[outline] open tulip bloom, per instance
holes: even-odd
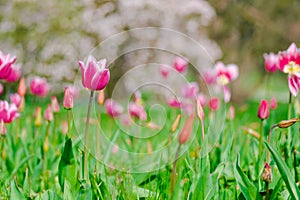
[[[8,102],[6,101],[0,101],[0,120],[3,120],[4,123],[10,123],[15,119],[20,116],[18,112],[18,109],[16,105],[12,103],[13,104],[8,104]]]
[[[11,57],[10,54],[6,54],[5,56],[1,50],[0,53],[0,79],[4,79],[4,80],[9,77],[12,70],[12,66],[15,62],[16,61],[16,57]]]

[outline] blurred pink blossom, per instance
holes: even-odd
[[[264,62],[265,68],[267,72],[271,72],[272,73],[277,71],[279,66],[279,57],[278,55],[273,53],[272,51],[271,53],[267,54],[268,53],[263,54],[264,60]]]
[[[5,80],[8,82],[15,82],[20,78],[21,74],[21,65],[19,64],[13,64],[11,68],[11,70],[8,76],[7,76]]]
[[[13,104],[8,104],[8,102],[6,101],[0,101],[0,120],[3,120],[4,123],[11,123],[12,121],[20,116],[18,112],[18,109],[16,105],[12,103]]]
[[[16,57],[14,55],[12,58],[10,54],[6,54],[5,56],[1,50],[0,52],[0,79],[6,79],[10,74],[12,70],[12,66],[15,62],[16,61]]]
[[[274,110],[277,108],[277,101],[275,97],[272,97],[270,101],[270,108]]]
[[[107,99],[104,104],[105,110],[108,115],[114,118],[119,116],[121,115],[123,111],[123,107],[118,103],[111,99]]]
[[[42,97],[48,96],[47,95],[50,89],[50,86],[48,84],[46,79],[44,78],[39,77],[35,77],[31,80],[30,85],[30,87],[29,88],[31,93],[34,95]]]
[[[219,109],[220,105],[220,99],[217,97],[213,97],[215,98],[211,98],[209,102],[209,107],[211,111],[217,111]]]
[[[174,61],[173,65],[177,72],[178,71],[180,73],[182,73],[186,71],[188,64],[187,60],[184,59],[180,57],[176,57]]]
[[[53,112],[51,104],[48,104],[47,108],[46,109],[44,114],[44,118],[48,121],[52,121],[53,119]]]
[[[262,101],[261,99],[258,110],[258,114],[257,114],[259,118],[263,120],[263,119],[267,119],[269,116],[270,111],[269,110],[269,106],[268,101],[263,99]]]
[[[164,78],[168,77],[169,73],[170,73],[171,67],[169,65],[163,64],[160,66],[160,73]]]
[[[187,98],[196,98],[197,95],[199,90],[198,84],[195,82],[190,82],[192,83],[188,83],[188,84],[183,86],[182,89],[182,95]]]
[[[60,111],[60,107],[56,96],[52,96],[51,99],[51,104],[53,113],[58,113]]]
[[[10,97],[9,95],[11,103],[15,104],[17,108],[18,106],[19,108],[22,98],[18,93],[13,93],[15,94],[10,94]]]
[[[70,87],[65,87],[64,91],[64,95],[63,104],[64,108],[68,110],[68,109],[72,109],[73,107],[73,95],[70,90]]]
[[[181,106],[181,102],[176,98],[171,98],[167,100],[168,105],[171,107],[176,108],[180,108]]]
[[[139,119],[144,121],[145,120],[147,119],[147,115],[145,110],[143,106],[135,103],[130,103],[129,106],[129,112],[132,117],[135,117]]]

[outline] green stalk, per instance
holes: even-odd
[[[71,137],[70,132],[70,110],[67,110],[67,114],[68,128],[68,132],[67,132],[69,139]]]
[[[89,126],[90,114],[91,108],[94,92],[95,91],[91,90],[89,101],[87,116],[86,121],[85,133],[84,140],[84,169],[83,173],[84,172],[83,176],[84,180],[88,180],[88,147],[87,149],[88,143],[88,132]]]
[[[174,191],[174,187],[176,178],[176,171],[178,160],[179,155],[181,146],[181,144],[179,144],[179,145],[176,152],[175,157],[175,162],[174,160],[171,176],[171,180],[170,193],[171,198],[172,196]]]
[[[262,159],[261,158],[263,151],[263,123],[264,119],[261,120],[260,129],[260,133],[259,148],[259,152],[258,159],[259,157],[258,162]]]

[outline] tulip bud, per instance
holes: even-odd
[[[49,141],[48,136],[46,136],[43,147],[44,152],[48,152],[49,148]]]
[[[193,125],[194,120],[195,116],[194,114],[191,114],[187,120],[185,124],[178,137],[178,140],[181,145],[186,143],[189,139],[192,131]]]
[[[203,121],[204,119],[205,114],[204,113],[203,109],[201,105],[200,99],[197,99],[196,104],[197,102],[197,115],[200,121]]]
[[[261,100],[258,110],[258,117],[263,120],[263,119],[267,119],[269,116],[269,111],[270,113],[269,108],[268,101],[263,99],[264,100]]]
[[[218,110],[220,106],[220,102],[219,98],[215,97],[215,98],[210,99],[209,103],[209,107],[211,111],[217,111]]]
[[[25,96],[26,92],[26,86],[24,77],[21,77],[18,88],[18,94],[23,97]]]
[[[41,108],[39,107],[37,107],[34,114],[35,122],[34,120],[34,125],[37,126],[37,127],[42,125],[42,117]]]
[[[64,108],[68,110],[68,109],[72,109],[73,107],[73,96],[70,91],[69,87],[66,87],[64,91],[64,97],[63,104]]]
[[[272,170],[269,164],[266,162],[263,173],[262,174],[262,180],[269,183],[272,181]]]
[[[52,96],[51,99],[51,104],[53,113],[58,113],[60,111],[60,107],[56,97],[54,96]]]
[[[284,120],[283,120],[278,123],[278,127],[281,128],[287,128],[291,126],[300,120],[297,118],[292,118],[294,119]]]
[[[44,114],[44,118],[48,121],[52,121],[53,119],[53,113],[52,108],[50,104],[49,103],[46,109]]]
[[[272,97],[270,101],[270,108],[274,110],[277,108],[277,101],[275,97]]]
[[[0,125],[0,136],[3,135],[5,135],[7,131],[5,126],[3,120],[1,120]]]
[[[171,130],[173,133],[176,129],[177,130],[180,120],[181,116],[182,115],[178,114],[172,126]]]
[[[104,89],[102,90],[100,90],[98,94],[97,101],[98,105],[103,105],[105,97],[104,93]]]

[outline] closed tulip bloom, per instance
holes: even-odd
[[[196,98],[199,90],[198,84],[196,82],[193,82],[189,83],[186,85],[182,87],[182,95],[187,98]]]
[[[263,100],[260,101],[260,104],[258,110],[258,117],[263,120],[263,119],[267,119],[269,116],[269,112],[270,114],[269,108],[268,101],[263,99]]]
[[[24,77],[21,77],[20,80],[18,88],[18,94],[22,96],[23,98],[25,96],[26,92],[26,86]]]
[[[170,72],[171,67],[169,65],[163,64],[160,66],[160,73],[164,78],[168,77],[168,76]]]
[[[16,57],[11,57],[11,55],[9,54],[4,55],[2,51],[0,51],[0,79],[6,79],[10,74],[12,69],[12,65],[15,63],[16,59]]]
[[[34,95],[42,97],[48,96],[47,95],[50,89],[50,86],[48,84],[46,79],[44,78],[39,77],[35,77],[31,80],[30,84],[30,88],[29,88],[31,93]]]
[[[4,126],[4,122],[2,119],[0,122],[0,135],[5,135],[7,131],[5,125]]]
[[[16,105],[14,104],[8,104],[8,102],[6,101],[0,101],[0,120],[3,120],[4,123],[10,123],[15,119],[18,117],[19,117],[18,109]]]
[[[217,62],[215,67],[217,78],[217,83],[221,85],[225,85],[234,80],[238,77],[239,73],[237,65],[233,64],[229,64],[225,66],[224,63],[220,62]]]
[[[211,98],[209,102],[209,107],[211,111],[217,111],[218,110],[220,106],[220,102],[219,98],[215,97],[216,98]]]
[[[68,110],[68,109],[72,109],[73,107],[73,94],[71,92],[69,87],[66,87],[64,90],[64,95],[63,104],[64,108]]]
[[[21,102],[22,98],[18,93],[17,93],[13,94],[10,94],[10,99],[11,103],[15,104],[18,108]]]
[[[272,73],[277,71],[279,66],[279,57],[278,55],[273,53],[272,51],[271,53],[267,54],[268,53],[263,54],[264,59],[264,63],[266,71]]]
[[[129,106],[129,112],[132,117],[135,117],[139,119],[144,121],[145,120],[147,119],[147,115],[145,111],[143,106],[141,105],[139,105],[135,103],[130,103]]]
[[[114,118],[117,117],[121,115],[123,111],[123,107],[118,103],[111,99],[107,99],[105,102],[104,107],[105,105],[105,110],[108,115]]]
[[[21,74],[21,65],[19,64],[13,64],[11,68],[11,72],[10,73],[6,78],[5,80],[8,82],[15,82],[20,78]]]
[[[47,108],[46,109],[44,114],[44,118],[48,121],[52,121],[53,119],[53,112],[51,104],[48,104]]]
[[[188,62],[184,59],[180,57],[176,57],[174,61],[174,64],[173,65],[176,70],[180,73],[184,73],[182,72],[186,71],[188,64]]]
[[[56,97],[54,96],[52,96],[51,99],[51,104],[53,113],[58,113],[60,111],[60,107]]]
[[[190,115],[183,127],[178,137],[178,140],[181,145],[186,143],[189,139],[192,131],[193,125],[194,120],[195,116],[193,113],[192,115]]]
[[[82,83],[85,88],[92,90],[101,90],[105,88],[109,81],[110,77],[110,73],[108,69],[106,68],[107,64],[107,63],[106,59],[101,59],[103,60],[98,61],[91,55],[90,55],[87,60],[86,64],[83,63],[85,62],[79,61],[79,64],[82,75]]]
[[[197,99],[196,101],[197,111],[197,115],[200,121],[201,119],[201,121],[204,120],[205,114],[201,105],[200,99]]]
[[[277,101],[275,97],[272,97],[270,101],[270,108],[274,110],[277,108]]]

